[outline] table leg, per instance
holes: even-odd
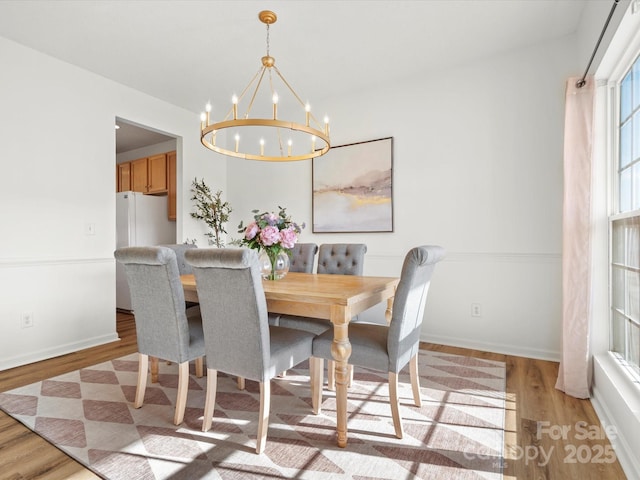
[[[150,357],[150,363],[151,379],[151,383],[157,383],[158,381],[159,367],[159,359],[156,357]]]
[[[335,364],[336,401],[337,419],[337,443],[339,447],[346,447],[347,443],[347,393],[349,380],[348,367],[348,360],[351,354],[351,345],[348,338],[348,322],[351,317],[349,308],[342,306],[333,306],[331,312],[331,319],[334,329],[334,338],[331,351]]]
[[[385,312],[385,316],[388,326],[390,323],[392,318],[393,308],[394,297],[392,296],[387,299],[387,307]]]

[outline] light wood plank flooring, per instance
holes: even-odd
[[[576,439],[581,436],[579,428],[599,428],[599,423],[590,401],[574,399],[554,389],[558,368],[558,363],[431,344],[424,344],[425,349],[506,362],[507,368],[507,401],[504,470],[504,480],[554,480],[558,479],[601,480],[622,480],[626,478],[618,462],[608,463],[608,440]],[[4,413],[0,411],[0,480],[42,479],[93,479],[97,477],[72,459]],[[0,391],[8,390],[135,352],[136,348],[135,327],[132,315],[118,313],[117,324],[120,341],[48,360],[0,372]],[[567,430],[566,439],[554,440],[554,433],[563,428]],[[539,422],[546,422],[550,431],[539,430]]]

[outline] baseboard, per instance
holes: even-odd
[[[421,338],[422,342],[432,343],[455,347],[471,349],[502,354],[536,359],[556,362],[560,361],[560,353],[554,351],[542,350],[530,348],[516,347],[509,345],[485,342],[480,342],[464,338],[433,335],[427,336],[423,334]]]
[[[120,340],[116,332],[111,334],[95,337],[78,342],[75,342],[62,345],[58,345],[54,348],[45,349],[37,351],[32,351],[27,354],[0,360],[0,371],[1,371],[52,358],[72,353],[89,348],[111,343]]]

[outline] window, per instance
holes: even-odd
[[[618,87],[618,105],[619,115],[616,115],[617,149],[617,210],[611,219],[611,333],[610,348],[620,360],[636,377],[640,378],[640,57],[637,57],[631,67],[624,75]]]

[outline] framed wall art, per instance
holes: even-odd
[[[323,156],[312,159],[312,199],[313,233],[379,232],[393,232],[392,178],[393,156],[393,136],[380,139],[333,147]]]

